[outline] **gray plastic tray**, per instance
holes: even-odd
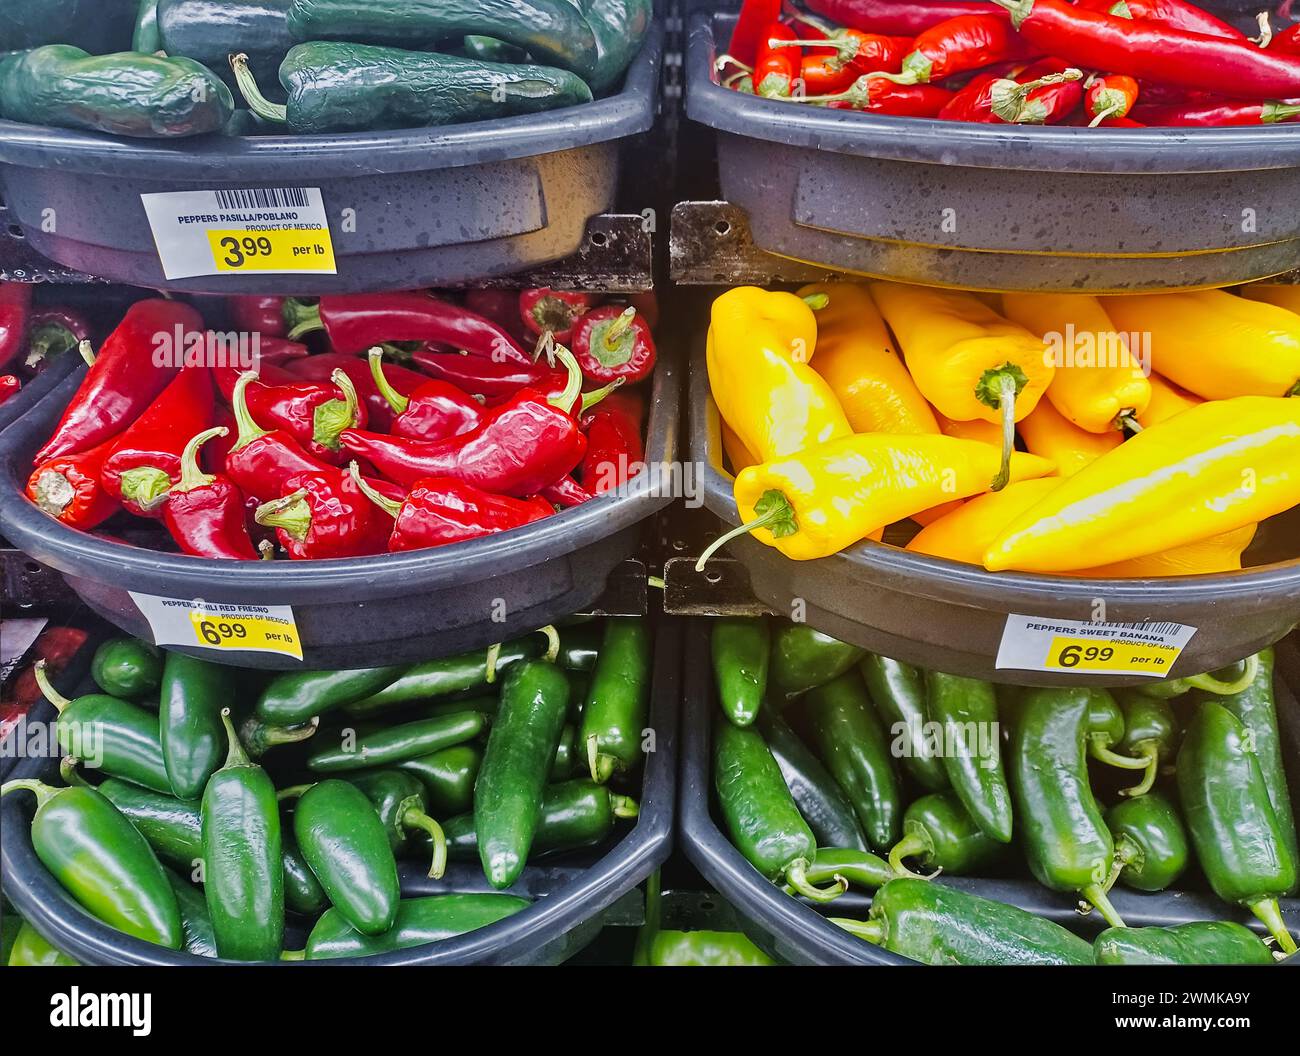
[[[620,141],[651,129],[657,112],[663,32],[655,22],[618,95],[554,112],[438,128],[306,137],[212,137],[162,144],[0,121],[0,193],[33,248],[59,264],[96,276],[147,287],[211,293],[324,294],[447,285],[514,272],[567,256],[580,248],[588,218],[613,208],[620,169]],[[220,275],[171,281],[164,277],[140,194],[157,192],[306,186],[320,188],[331,223],[338,275]],[[354,226],[337,222],[344,209],[356,211]]]
[[[1212,129],[1101,129],[991,125],[891,117],[762,99],[721,87],[710,71],[734,24],[734,17],[697,12],[691,17],[686,58],[686,114],[715,130],[723,196],[747,211],[755,242],[767,252],[840,270],[932,285],[985,289],[1125,292],[1227,285],[1279,274],[1300,265],[1300,124]]]

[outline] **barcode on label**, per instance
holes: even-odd
[[[1132,630],[1161,635],[1174,634],[1181,630],[1182,625],[1175,623],[1118,623],[1104,622],[1098,625],[1108,629]]]
[[[218,190],[214,192],[219,207],[225,209],[294,208],[306,208],[310,202],[308,191],[303,188],[258,188],[256,189],[236,189]]]

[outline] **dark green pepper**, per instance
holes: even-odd
[[[149,696],[159,689],[163,671],[163,660],[160,650],[150,644],[134,638],[114,638],[103,642],[95,651],[91,665],[91,677],[104,694],[126,700],[138,700]]]
[[[388,727],[362,736],[356,736],[356,730],[345,728],[339,746],[326,748],[313,754],[307,761],[308,768],[317,773],[335,773],[390,765],[430,754],[444,748],[472,740],[482,732],[486,724],[481,712],[464,710],[449,714]]]
[[[482,752],[476,745],[462,744],[423,756],[396,764],[396,769],[415,775],[423,784],[428,796],[429,808],[435,816],[445,817],[472,810],[474,784],[482,762]]]
[[[332,671],[289,672],[276,676],[264,688],[255,708],[255,716],[266,724],[278,726],[294,726],[369,697],[398,679],[403,673],[403,667],[389,667]]]
[[[167,876],[177,900],[183,934],[183,949],[194,955],[214,958],[218,956],[214,931],[204,894],[189,883],[169,871]]]
[[[77,966],[78,962],[53,946],[26,921],[22,921],[6,962],[10,967],[25,966]]]
[[[171,793],[172,789],[166,770],[160,742],[158,716],[132,703],[104,694],[90,694],[71,700],[58,693],[48,680],[43,659],[34,668],[35,679],[44,696],[60,712],[56,727],[56,738],[63,751],[104,772],[160,792]]]
[[[509,667],[502,684],[500,711],[491,730],[474,791],[474,814],[480,857],[487,879],[496,888],[510,887],[523,869],[541,818],[544,788],[558,748],[568,707],[569,685],[565,673],[555,665],[544,661],[528,661]]]
[[[222,709],[222,717],[228,736],[227,762],[209,780],[202,799],[202,829],[205,894],[220,956],[237,960],[274,960],[280,955],[284,929],[284,872],[278,803],[275,788],[263,769],[249,760],[230,721],[229,709]]]
[[[216,71],[227,69],[228,55],[242,51],[249,55],[252,68],[257,76],[273,77],[285,55],[296,42],[289,33],[286,16],[290,0],[157,0],[156,29],[163,50],[170,56],[187,56]]]
[[[163,50],[161,38],[158,27],[158,8],[160,0],[138,0],[138,7],[131,47],[132,52],[151,54]]]
[[[239,727],[239,736],[244,746],[252,758],[259,759],[274,747],[301,742],[314,736],[319,729],[320,718],[313,718],[307,722],[291,726],[269,724],[251,714]]]
[[[521,911],[530,905],[528,900],[505,894],[489,893],[485,894],[449,894],[401,900],[392,928],[381,935],[365,935],[353,928],[336,908],[324,913],[309,935],[305,951],[306,959],[368,956],[445,940],[480,929]]]
[[[551,782],[569,780],[579,768],[580,758],[578,740],[579,734],[575,727],[566,723],[562,730],[554,762],[548,777]]]
[[[868,851],[837,848],[824,848],[818,847],[814,861],[805,874],[806,882],[817,885],[841,882],[866,890],[874,891],[898,875],[884,859]],[[786,886],[787,893],[796,894],[792,887]]]
[[[1232,672],[1232,677],[1226,680],[1219,679],[1215,674],[1205,673],[1172,680],[1157,681],[1143,684],[1138,691],[1160,699],[1171,699],[1182,696],[1194,689],[1216,696],[1229,696],[1245,691],[1257,676],[1258,657],[1252,656],[1243,661],[1241,672]]]
[[[364,774],[351,775],[348,780],[362,791],[376,811],[389,839],[390,848],[397,855],[405,850],[414,831],[424,832],[432,843],[432,861],[428,876],[436,879],[444,874],[448,850],[443,828],[430,816],[423,784],[415,775],[397,770],[381,770]]]
[[[0,789],[0,796],[15,790],[30,790],[37,798],[37,808],[31,824],[31,841],[37,857],[59,883],[88,913],[114,928],[141,939],[173,949],[180,949],[183,938],[179,910],[165,872],[146,840],[106,797],[88,786],[54,788],[39,781],[22,779],[6,782]]]
[[[1126,718],[1116,698],[1104,689],[1093,689],[1089,697],[1089,708],[1086,724],[1086,742],[1089,756],[1101,763],[1123,769],[1150,771],[1149,757],[1145,754],[1139,757],[1127,756],[1114,750],[1123,743],[1126,735]]]
[[[1122,792],[1126,796],[1143,796],[1154,786],[1161,764],[1171,760],[1176,750],[1179,728],[1177,720],[1167,700],[1150,696],[1137,691],[1119,690],[1116,696],[1124,717],[1124,735],[1117,747],[1126,755],[1146,760],[1145,772],[1139,784]]]
[[[766,694],[771,646],[771,633],[765,618],[733,618],[723,617],[713,621],[711,632],[711,658],[718,699],[723,712],[731,722],[740,727],[751,725],[757,717]]]
[[[1119,879],[1125,886],[1142,891],[1159,891],[1168,888],[1185,870],[1189,861],[1189,849],[1185,830],[1176,810],[1168,800],[1156,793],[1150,793],[1117,803],[1106,812],[1105,819],[1115,844],[1117,860],[1124,865]]]
[[[165,767],[174,794],[181,799],[200,797],[209,777],[222,765],[226,750],[226,739],[219,712],[238,694],[238,680],[235,668],[192,658],[178,652],[169,652],[164,662],[159,706],[160,738]]]
[[[297,844],[292,825],[282,818],[281,833],[284,888],[286,906],[294,912],[313,917],[324,911],[329,905],[328,898]]]
[[[931,965],[1077,965],[1094,963],[1092,945],[1059,925],[1012,906],[916,878],[901,878],[890,881],[874,895],[868,922],[831,918],[833,922],[860,938],[918,962]]]
[[[954,875],[973,875],[983,868],[997,861],[1005,847],[988,836],[975,822],[953,790],[921,796],[907,807],[903,821],[903,839],[890,850],[888,858],[890,867],[901,876],[910,872],[903,866],[903,858],[916,857],[924,868]]]
[[[541,61],[550,63],[587,78],[596,72],[599,56],[595,34],[579,9],[567,0],[405,0],[398,6],[387,0],[293,0],[288,15],[290,30],[298,41],[342,41],[398,47],[422,47],[438,41],[470,35],[487,35],[514,45]]]
[[[598,56],[594,72],[587,79],[594,94],[599,95],[609,90],[618,82],[642,47],[653,16],[653,0],[592,0],[586,8],[586,19],[596,38]]]
[[[813,833],[802,817],[761,734],[752,729],[741,729],[722,719],[714,725],[714,779],[719,805],[732,842],[740,852],[766,879],[787,883],[799,894],[815,901],[826,902],[838,897],[847,888],[847,880],[836,880],[831,888],[819,888],[805,879],[818,851]]]
[[[480,35],[468,35],[463,38],[461,50],[465,57],[485,62],[504,63],[527,63],[527,55],[520,49],[496,38]]]
[[[786,622],[778,625],[773,635],[771,663],[771,680],[788,697],[796,696],[834,680],[846,672],[865,655],[865,650],[842,642],[807,625]]]
[[[1199,921],[1170,927],[1113,928],[1102,932],[1094,941],[1095,963],[1106,965],[1226,965],[1273,964],[1273,955],[1263,941],[1247,928],[1234,922]]]
[[[595,670],[604,634],[599,622],[592,622],[571,627],[565,627],[560,632],[560,646],[556,661],[562,667],[571,672],[591,672]],[[497,662],[498,670],[505,665],[499,658]]]
[[[894,734],[900,745],[903,767],[919,785],[928,791],[940,791],[950,786],[940,753],[933,739],[925,737],[926,724],[929,720],[926,708],[926,689],[924,674],[917,668],[877,654],[867,653],[859,664],[859,670],[867,686],[870,698],[887,730]]]
[[[202,861],[202,842],[200,801],[196,799],[183,800],[113,778],[107,778],[96,787],[111,803],[128,818],[162,860],[188,873],[192,872]],[[69,783],[80,780],[69,773],[67,767],[76,761],[65,759],[61,769]]]
[[[1237,717],[1219,703],[1208,701],[1199,704],[1187,729],[1176,762],[1177,780],[1185,820],[1201,866],[1218,898],[1248,907],[1272,932],[1283,951],[1295,954],[1297,946],[1283,922],[1277,899],[1295,887],[1298,867],[1285,843],[1254,748],[1245,727]]]
[[[953,790],[980,829],[991,838],[1002,843],[1010,842],[1013,826],[1013,813],[1001,755],[1000,723],[996,691],[989,682],[929,670],[926,674],[927,712],[930,720],[939,724],[943,734],[942,763]]]
[[[604,786],[582,778],[548,786],[544,791],[541,818],[529,853],[535,858],[550,853],[569,851],[596,845],[602,842],[613,832],[616,819],[637,817],[638,807],[632,798],[612,793]],[[445,824],[448,856],[460,860],[472,860],[478,857],[478,845],[473,813],[468,813],[448,819]]]
[[[51,45],[33,50],[16,63],[6,65],[0,88],[0,116],[14,121],[145,138],[178,138],[220,131],[235,111],[231,92],[217,76],[194,60],[129,53],[95,56],[68,45]]]
[[[868,845],[852,806],[835,780],[822,764],[782,718],[771,710],[762,712],[760,729],[800,813],[812,831],[819,847],[867,851]]]
[[[878,717],[872,709],[861,677],[851,668],[836,679],[807,693],[802,702],[811,747],[837,781],[852,805],[872,848],[884,853],[899,839],[902,811],[902,792],[894,767],[888,739]]]
[[[1011,729],[1009,767],[1018,828],[1031,871],[1041,884],[1058,891],[1076,892],[1095,907],[1112,927],[1125,926],[1106,896],[1117,868],[1113,841],[1091,789],[1088,771],[1088,739],[1096,689],[1038,689],[1023,691]]]
[[[294,811],[294,833],[299,848],[335,909],[357,930],[367,935],[381,935],[393,926],[401,894],[396,864],[387,830],[366,795],[357,787],[343,780],[329,779],[309,787],[297,801]]]
[[[660,930],[650,941],[645,966],[719,966],[732,967],[755,966],[771,966],[777,964],[742,933],[706,930],[690,931]]]
[[[582,713],[579,741],[585,751],[592,779],[600,784],[606,782],[616,773],[627,773],[641,762],[643,729],[647,720],[651,671],[651,641],[647,622],[638,618],[611,618],[606,621],[603,640]]]
[[[242,53],[231,58],[239,88],[250,109],[263,119],[302,134],[431,127],[546,111],[592,101],[591,91],[578,75],[548,66],[485,63],[452,55],[415,52],[356,44],[316,42],[294,46],[280,66],[280,80],[287,96],[287,105],[276,104],[263,97]]]

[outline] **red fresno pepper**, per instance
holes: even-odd
[[[32,291],[29,284],[0,281],[0,368],[6,367],[23,351],[31,304]]]
[[[766,27],[759,39],[752,77],[755,94],[768,98],[790,98],[800,74],[800,58],[797,48],[781,46],[782,42],[795,42],[796,36],[793,29],[778,21],[774,21]]]
[[[633,307],[606,306],[592,310],[579,321],[574,333],[573,352],[583,373],[589,380],[604,384],[620,379],[629,384],[643,379],[652,372],[656,359],[656,346],[650,328]]]
[[[931,83],[995,63],[1024,59],[1043,54],[1014,30],[1008,17],[999,12],[986,14],[963,15],[937,25],[916,36],[913,50],[903,59],[901,73],[897,75],[901,83]]]
[[[1119,17],[1159,23],[1193,33],[1229,39],[1245,40],[1245,34],[1201,8],[1184,0],[1076,0],[1077,6],[1085,10],[1106,13]]]
[[[565,508],[577,507],[595,496],[571,476],[566,475],[557,482],[542,489],[539,495],[547,502]]]
[[[105,491],[119,500],[128,511],[138,516],[161,517],[155,501],[180,478],[181,456],[188,438],[211,424],[214,411],[213,387],[209,372],[204,368],[187,367],[182,369],[144,413],[113,442],[100,475]]]
[[[1087,111],[1093,125],[1098,125],[1111,118],[1126,117],[1138,99],[1140,90],[1137,81],[1124,75],[1107,75],[1094,78],[1087,88],[1085,99]]]
[[[597,408],[584,417],[588,448],[581,467],[580,478],[585,488],[597,495],[620,486],[644,467],[644,450],[642,436],[642,401],[635,395],[614,392]]]
[[[354,462],[349,469],[354,482],[378,508],[395,519],[387,545],[390,552],[398,552],[440,546],[510,530],[551,515],[555,511],[543,500],[537,497],[522,499],[487,492],[461,480],[443,477],[430,477],[417,480],[404,500],[397,502],[380,494],[360,477]]]
[[[20,379],[14,375],[0,375],[0,404],[4,403],[17,394],[21,390],[22,384]]]
[[[59,676],[85,644],[89,636],[87,631],[80,628],[57,625],[45,628],[28,653],[43,660],[45,674],[49,680],[59,681]],[[0,741],[8,736],[14,724],[36,704],[46,699],[34,677],[34,664],[27,664],[11,678],[7,680],[0,702]]]
[[[297,310],[299,320],[288,336],[295,339],[315,330],[325,329],[335,353],[356,354],[387,342],[415,342],[445,345],[499,362],[531,364],[531,357],[505,328],[465,307],[422,293],[400,292],[396,293],[336,295],[322,297],[316,307],[300,306]]]
[[[43,511],[66,525],[86,531],[93,529],[121,508],[117,500],[104,489],[100,479],[104,461],[110,453],[113,443],[111,439],[91,449],[55,457],[37,464],[27,483],[26,495]]]
[[[464,304],[469,310],[494,322],[512,335],[522,344],[526,343],[526,329],[520,314],[520,296],[518,291],[488,288],[467,290],[464,296]]]
[[[368,420],[365,406],[359,402],[357,391],[347,374],[337,368],[331,375],[332,384],[321,384],[293,379],[290,383],[267,385],[260,380],[250,383],[245,390],[245,399],[253,421],[263,428],[284,430],[292,436],[315,458],[331,464],[338,459],[338,436],[344,428],[364,427]],[[218,386],[227,399],[231,399],[240,374],[232,368],[221,368],[216,372]]]
[[[40,372],[52,360],[73,353],[79,346],[81,342],[89,339],[91,331],[89,323],[81,313],[73,309],[61,307],[35,308],[29,317],[28,334],[26,345],[27,350],[24,365],[35,372]]]
[[[331,468],[325,472],[297,474],[283,484],[290,493],[260,505],[255,514],[255,521],[262,526],[274,528],[280,545],[295,559],[327,559],[359,556],[384,552],[390,531],[356,479],[348,473]]]
[[[856,80],[858,73],[853,67],[838,64],[838,60],[833,55],[819,54],[805,54],[800,61],[800,75],[805,92],[817,95],[841,91]]]
[[[386,430],[391,426],[392,414],[388,401],[378,389],[366,361],[355,356],[330,353],[311,356],[285,364],[289,373],[299,378],[319,382],[330,382],[334,370],[342,370],[352,382],[367,409],[369,425],[378,430]],[[399,393],[408,396],[427,380],[423,374],[398,366],[389,366],[385,374],[389,382]]]
[[[182,349],[174,348],[175,357],[159,356],[163,341],[175,343],[176,334],[187,341],[189,335],[204,328],[202,318],[192,307],[177,301],[150,298],[131,305],[118,327],[109,335],[51,437],[34,459],[39,463],[77,450],[86,450],[124,431],[154,400],[175,375]]]
[[[549,331],[553,333],[555,340],[567,343],[577,320],[586,312],[598,303],[598,295],[587,293],[567,291],[555,291],[548,287],[522,290],[519,295],[519,310],[521,318],[528,331],[537,336]]]
[[[762,33],[773,23],[778,21],[781,13],[782,0],[744,0],[727,49],[729,55],[747,65],[754,65]]]
[[[256,424],[247,406],[245,391],[249,384],[257,380],[257,372],[245,372],[238,381],[233,392],[232,406],[238,430],[237,438],[226,459],[226,472],[250,500],[283,496],[285,481],[298,474],[322,472],[339,472],[336,468],[312,456],[287,431],[263,429]]]
[[[955,17],[972,14],[986,14],[997,10],[993,4],[976,0],[873,0],[807,0],[807,6],[815,12],[838,23],[871,32],[915,36],[936,25]]]
[[[204,474],[198,465],[200,447],[211,438],[226,436],[228,429],[218,426],[199,433],[188,440],[182,452],[179,480],[167,494],[161,505],[164,523],[183,553],[193,556],[220,559],[253,560],[259,558],[246,527],[245,499],[236,486],[225,474]]]
[[[812,53],[825,59],[823,67],[826,76],[848,70],[853,72],[840,86],[846,86],[855,74],[873,72],[900,72],[905,57],[913,51],[914,41],[912,37],[866,33],[856,29],[842,28],[833,31],[820,38],[773,42],[773,48],[799,47],[811,49]],[[810,92],[817,90],[811,82],[806,86]],[[809,55],[804,55],[804,65],[808,62]]]
[[[370,349],[369,360],[374,382],[387,401],[394,415],[390,431],[393,435],[422,440],[437,440],[467,432],[479,425],[484,413],[482,403],[452,384],[436,379],[425,381],[408,396],[398,392],[392,387],[384,373],[382,348]]]
[[[1300,98],[1280,101],[1249,102],[1232,100],[1220,100],[1209,102],[1192,102],[1181,105],[1140,105],[1133,110],[1133,118],[1148,126],[1173,126],[1198,127],[1263,125],[1296,121],[1300,116]]]
[[[259,295],[235,295],[226,298],[227,312],[236,329],[258,333],[270,337],[285,338],[289,329],[289,323],[285,313],[285,298],[281,296]]]
[[[934,118],[954,99],[955,92],[936,85],[925,84],[911,85],[897,84],[889,80],[863,76],[837,98],[829,97],[824,104],[833,109],[854,109],[894,116]]]
[[[985,123],[1043,123],[1056,109],[1052,102],[1030,99],[1031,93],[1045,87],[1079,81],[1083,77],[1081,71],[1072,69],[1061,73],[1052,74],[1022,83],[1009,78],[997,78],[987,81],[977,79],[956,95],[938,115],[940,119]],[[1071,108],[1078,105],[1077,95]]]
[[[1300,57],[1254,47],[1249,41],[1218,38],[1187,32],[1156,23],[1131,20],[1078,8],[1063,0],[995,0],[1013,13],[1013,21],[1030,44],[1075,65],[1217,93],[1231,97],[1252,99],[1285,98],[1300,95]]]
[[[529,364],[525,366],[497,363],[477,357],[451,352],[416,351],[413,355],[413,362],[428,375],[446,382],[471,395],[480,395],[490,399],[510,396],[521,389],[528,388],[547,393],[562,391],[567,381],[566,372],[548,367],[544,364]],[[392,380],[394,367],[386,368],[386,377]]]
[[[1300,23],[1298,23],[1275,35],[1269,45],[1269,50],[1300,56]]]

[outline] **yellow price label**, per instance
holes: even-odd
[[[327,227],[317,228],[299,228],[254,232],[243,230],[208,230],[207,235],[217,273],[297,272],[336,272],[336,266],[330,231]]]
[[[1163,674],[1169,671],[1182,651],[1181,647],[1167,644],[1118,641],[1107,641],[1103,639],[1054,636],[1044,663],[1045,669],[1084,672],[1140,672],[1149,671],[1154,674]]]
[[[300,660],[303,656],[298,630],[293,619],[273,615],[223,614],[196,609],[189,613],[197,645],[218,650],[244,650],[277,652],[293,656]]]

